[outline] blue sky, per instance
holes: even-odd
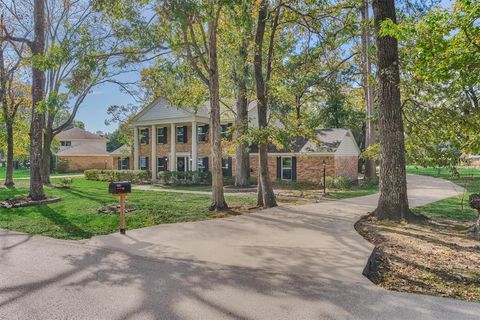
[[[84,122],[87,130],[93,132],[99,131],[108,132],[114,131],[119,125],[114,123],[108,126],[104,123],[107,116],[107,110],[110,105],[120,105],[135,104],[135,101],[129,94],[122,92],[118,86],[113,84],[103,84],[103,85],[96,87],[85,99],[77,114],[76,119]],[[128,74],[122,75],[121,80],[128,82],[139,81],[140,66],[138,72],[129,72]]]
[[[111,105],[118,105],[135,104],[134,99],[129,94],[122,92],[118,86],[111,84],[105,84],[94,89],[92,93],[87,97],[78,112],[76,119],[84,122],[87,130],[94,132],[98,131],[111,132],[117,128],[118,124],[112,124],[108,126],[104,123],[107,116],[106,110]],[[139,80],[139,74],[141,66],[139,66],[139,70],[136,72],[131,72],[125,75],[122,75],[122,79],[130,82]],[[442,6],[450,6],[453,0],[442,0]]]

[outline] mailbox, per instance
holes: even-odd
[[[109,185],[109,193],[114,194],[120,194],[131,193],[131,183],[127,181],[121,181],[119,182],[111,182]]]

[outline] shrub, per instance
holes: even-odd
[[[209,172],[201,171],[167,171],[160,172],[157,176],[161,182],[166,184],[181,185],[207,185],[211,184],[211,175]]]
[[[370,189],[378,186],[379,184],[379,178],[377,177],[372,177],[370,178],[366,178],[360,181],[359,184],[360,188],[366,189]]]
[[[132,183],[143,183],[151,181],[151,175],[150,171],[146,170],[112,170],[94,169],[84,170],[85,179],[89,180],[102,181],[129,181]]]
[[[341,176],[336,178],[335,179],[334,184],[336,188],[343,190],[347,190],[351,189],[352,185],[352,182],[350,178]]]
[[[68,170],[68,160],[62,159],[58,159],[57,162],[56,167],[56,171],[59,173],[66,173]]]
[[[335,185],[335,179],[333,177],[329,176],[327,176],[325,180],[326,187],[329,188],[333,188]],[[321,184],[322,186],[323,188],[323,180]]]
[[[70,188],[73,182],[73,178],[61,178],[59,181],[59,186],[62,188]]]

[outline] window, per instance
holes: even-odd
[[[118,169],[121,170],[129,170],[130,168],[129,162],[129,158],[125,158],[123,159],[119,159],[118,162]]]
[[[61,146],[68,147],[72,146],[71,145],[71,141],[61,141]]]
[[[147,128],[142,128],[144,129],[140,129],[140,144],[146,145],[149,144],[149,129]]]
[[[229,124],[222,124],[221,127],[221,134],[222,138],[224,138],[231,141],[232,137],[230,130],[232,126],[232,123],[227,123]]]
[[[160,127],[162,128],[157,128],[157,144],[167,144],[167,128],[165,127]]]
[[[222,168],[223,176],[226,177],[231,177],[232,175],[232,158],[230,157],[226,158],[222,158]]]
[[[168,169],[168,158],[166,157],[159,157],[157,160],[157,170],[158,172],[167,171]]]
[[[281,160],[281,179],[284,180],[292,180],[292,174],[293,164],[292,157],[282,157]]]
[[[202,158],[198,158],[197,163],[197,170],[203,172],[208,172],[208,157],[200,157]]]
[[[185,126],[181,127],[178,127],[176,128],[177,132],[177,142],[180,143],[187,143],[188,139],[187,138],[187,127]]]
[[[140,160],[140,169],[143,170],[148,170],[148,166],[149,158],[147,157],[141,157]]]
[[[198,142],[206,142],[207,140],[208,125],[202,125],[204,126],[200,126],[197,128],[197,132]]]

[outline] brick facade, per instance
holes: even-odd
[[[59,156],[57,160],[65,160],[68,162],[68,166],[66,172],[81,172],[87,169],[117,169],[116,162],[115,164],[113,156]]]
[[[326,175],[333,177],[345,176],[353,180],[357,180],[358,174],[358,156],[337,156],[333,155],[301,155],[297,156],[297,181],[301,182],[304,181],[320,182],[323,178],[323,161],[326,160]],[[170,125],[166,125],[167,129],[167,143],[163,144],[157,144],[156,149],[156,153],[157,157],[168,157],[170,154],[171,129]],[[192,145],[192,125],[187,126],[187,135],[188,141],[185,143],[176,142],[176,153],[191,153]],[[151,127],[148,127],[149,131],[149,144],[139,144],[139,157],[151,157],[151,143],[157,143],[156,131],[152,137]],[[208,166],[211,170],[211,146],[208,140],[207,134],[207,142],[197,142],[198,158],[208,157],[209,162]],[[269,171],[272,181],[277,180],[277,155],[273,154],[268,158]],[[250,176],[255,177],[258,175],[258,155],[250,155]],[[232,171],[234,176],[235,168],[235,159],[232,159]]]
[[[320,182],[323,178],[323,161],[326,160],[326,175],[332,177],[338,177],[343,176],[348,177],[352,180],[357,180],[358,176],[358,157],[353,156],[345,157],[334,156],[298,155],[296,164],[297,168],[297,181],[302,182],[308,181],[313,182]],[[277,155],[269,155],[268,164],[270,177],[273,181],[277,180]],[[251,155],[250,160],[251,176],[258,176],[258,155]]]

